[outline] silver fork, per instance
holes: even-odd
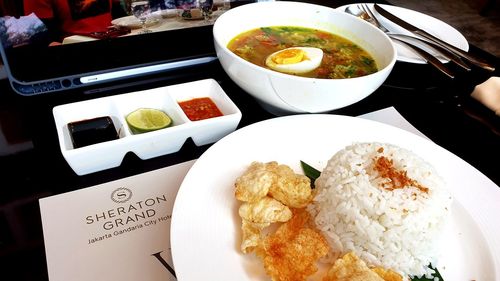
[[[468,71],[472,70],[459,56],[453,53],[440,45],[433,42],[427,41],[417,37],[401,34],[397,34],[393,33],[384,26],[377,18],[366,3],[362,3],[360,7],[358,4],[358,8],[365,12],[363,15],[367,20],[376,26],[393,39],[398,40],[399,42],[403,41],[407,45],[411,44],[407,41],[402,39],[413,40],[418,41],[432,48],[439,53],[444,57],[450,60],[459,66]]]
[[[388,35],[392,39],[397,41],[412,49],[420,56],[430,64],[449,77],[454,79],[454,73],[450,70],[438,59],[426,51],[399,38],[393,37],[388,29],[383,26],[376,18],[366,4],[362,4],[357,6],[363,13],[360,14],[359,17],[370,23],[374,25]]]

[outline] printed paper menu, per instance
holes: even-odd
[[[81,281],[96,280],[176,280],[170,250],[170,226],[173,203],[179,187],[185,175],[194,162],[194,160],[135,176],[75,191],[40,199],[40,205],[49,278],[52,281],[65,280]]]

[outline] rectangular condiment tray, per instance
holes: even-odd
[[[53,108],[53,113],[62,154],[76,174],[83,175],[119,166],[127,152],[132,152],[142,159],[147,159],[179,151],[182,146],[188,138],[192,138],[195,144],[199,146],[215,142],[236,129],[241,119],[242,113],[214,79],[206,79],[197,81],[134,92],[62,105]],[[73,147],[72,137],[68,127],[69,123],[109,116],[112,120],[119,138],[77,148]],[[140,108],[152,108],[162,110],[172,119],[172,125],[166,128],[140,134],[134,134],[130,129],[125,119],[128,114]],[[191,121],[180,106],[179,102],[201,97],[209,97],[224,115],[197,121]]]

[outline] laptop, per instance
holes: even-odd
[[[82,40],[78,43],[53,45],[46,37],[47,28],[35,14],[19,17],[14,17],[4,14],[0,19],[0,51],[6,75],[14,91],[21,95],[28,96],[88,87],[106,83],[113,83],[117,81],[211,62],[217,59],[213,44],[212,25],[208,24],[192,27],[167,30],[142,34],[132,29],[130,34],[100,38],[86,36],[87,40]],[[159,20],[169,20],[160,17]]]

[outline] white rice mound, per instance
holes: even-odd
[[[321,230],[328,240],[333,251],[332,258],[353,251],[369,265],[391,269],[405,276],[430,276],[434,271],[427,267],[431,263],[436,266],[436,260],[439,256],[439,238],[449,216],[452,198],[443,181],[432,166],[410,151],[391,144],[379,143],[355,143],[334,154],[315,183],[317,194],[308,209],[314,218],[317,228]],[[419,183],[389,191],[380,185],[389,179],[381,177],[373,167],[375,159],[382,156],[392,160],[394,168],[407,171],[407,176]],[[427,188],[427,193],[416,187],[419,184]]]

